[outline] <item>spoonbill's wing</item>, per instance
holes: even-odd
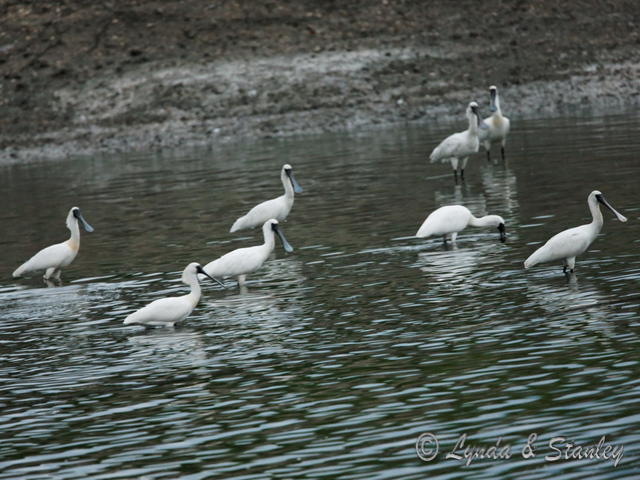
[[[219,278],[228,277],[233,277],[253,272],[259,268],[265,261],[269,253],[263,246],[257,246],[244,248],[234,250],[209,263],[203,267],[204,271],[210,276]]]
[[[45,248],[38,252],[30,259],[13,272],[13,277],[19,277],[27,273],[41,270],[45,270],[49,268],[62,266],[68,264],[75,257],[75,252],[68,246],[66,242],[62,242]]]
[[[560,232],[551,238],[541,247],[536,250],[525,262],[526,269],[539,263],[548,262],[575,257],[586,251],[589,246],[595,238],[590,233],[588,225],[584,225]]]
[[[423,223],[415,236],[424,238],[433,235],[444,235],[463,230],[468,224],[470,216],[469,210],[462,206],[456,205],[442,207],[431,213]]]
[[[192,312],[194,306],[186,297],[171,297],[156,300],[142,308],[131,314],[125,319],[124,324],[137,324],[160,325],[172,324],[182,320]]]
[[[230,230],[230,232],[233,232],[244,229],[254,228],[258,226],[262,226],[266,221],[272,218],[280,220],[285,220],[288,210],[285,214],[286,206],[284,196],[282,196],[277,198],[265,201],[255,206],[245,215],[236,220]]]
[[[443,140],[431,153],[430,158],[431,163],[441,161],[445,161],[450,158],[456,156],[459,150],[460,145],[464,140],[463,136],[464,132],[454,133]]]

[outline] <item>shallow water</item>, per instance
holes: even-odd
[[[0,168],[1,273],[0,294],[0,479],[172,478],[317,478],[392,479],[455,478],[470,472],[477,478],[638,478],[640,428],[639,215],[640,116],[635,114],[608,117],[515,121],[506,163],[489,164],[481,153],[469,163],[465,184],[455,186],[448,166],[427,164],[426,153],[456,125],[438,125],[227,145],[207,150],[106,157]],[[123,327],[124,316],[154,299],[185,292],[179,274],[190,261],[205,263],[231,249],[261,242],[258,232],[227,234],[232,221],[257,202],[280,194],[279,167],[290,162],[303,189],[283,230],[296,252],[287,255],[278,246],[274,258],[249,279],[247,292],[206,283],[200,305],[176,330]],[[630,220],[623,225],[606,212],[603,233],[577,262],[577,276],[565,278],[559,265],[545,264],[525,273],[521,263],[537,246],[562,229],[590,221],[585,197],[596,187]],[[39,248],[66,239],[65,215],[76,204],[96,231],[83,236],[78,259],[63,272],[63,284],[49,289],[40,278],[13,281],[10,273]],[[439,239],[419,240],[411,237],[431,209],[460,201],[477,214],[496,213],[506,219],[508,240],[501,245],[494,230],[467,230],[459,236],[457,248],[444,249]],[[611,461],[545,461],[550,438],[562,435],[584,446],[596,444],[603,434],[608,442],[625,447],[623,459],[616,468]],[[475,460],[469,467],[445,457],[463,432],[477,445],[512,444],[513,456],[507,460]],[[420,462],[415,453],[416,438],[427,431],[438,435],[441,453],[432,462]],[[539,434],[537,456],[525,460],[520,453],[530,433]]]

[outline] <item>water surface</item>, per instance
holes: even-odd
[[[505,163],[488,164],[482,152],[470,161],[464,184],[454,185],[449,166],[427,164],[426,156],[440,139],[461,125],[412,126],[381,131],[249,142],[202,150],[109,156],[0,168],[0,273],[0,478],[34,479],[293,478],[397,479],[456,478],[472,472],[476,478],[638,478],[640,414],[639,315],[640,293],[639,115],[514,121]],[[205,284],[201,304],[176,330],[123,327],[125,315],[157,298],[185,293],[179,273],[191,260],[205,263],[234,248],[261,243],[259,231],[227,233],[234,220],[257,202],[280,195],[279,168],[290,162],[303,189],[283,230],[296,252],[286,255],[279,246],[272,260],[250,278],[247,291]],[[558,231],[590,221],[585,197],[597,188],[630,220],[623,225],[606,212],[603,232],[577,263],[576,277],[563,276],[560,265],[545,264],[525,273],[521,264],[531,252]],[[65,216],[72,205],[78,205],[96,232],[83,235],[78,259],[63,272],[63,284],[49,289],[39,277],[14,281],[10,272],[40,248],[66,239]],[[500,244],[497,231],[473,229],[460,234],[456,248],[444,249],[439,239],[418,240],[411,237],[429,212],[447,203],[465,203],[475,214],[497,213],[506,219],[508,242]],[[544,444],[559,434],[591,446],[605,434],[608,441],[625,446],[624,457],[617,467],[606,461],[544,462]],[[443,457],[463,432],[478,444],[512,443],[515,455],[507,461],[476,460],[469,468]],[[431,463],[418,460],[414,441],[424,432],[434,432],[440,440],[441,454]],[[519,452],[531,432],[539,434],[541,453],[525,461]]]

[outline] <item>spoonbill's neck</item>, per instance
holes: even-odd
[[[275,235],[270,223],[263,228],[264,245],[263,243],[264,248],[270,251],[274,249],[275,243]]]
[[[289,199],[294,197],[294,190],[290,179],[286,172],[286,171],[283,170],[281,176],[281,180],[283,184],[285,192],[285,197]]]
[[[495,222],[494,217],[496,216],[492,215],[487,215],[480,218],[476,218],[475,216],[471,215],[470,222],[469,220],[469,225],[475,227],[483,227],[492,226]]]
[[[502,116],[501,111],[499,95],[500,94],[496,93],[494,103],[496,110],[494,113],[494,115],[498,116]]]
[[[590,225],[596,233],[599,233],[602,228],[603,224],[603,216],[599,206],[596,199],[589,201],[589,208],[592,215],[592,221]]]
[[[195,276],[189,279],[188,284],[191,289],[190,293],[185,296],[192,304],[194,308],[200,300],[201,294],[201,287],[198,280]]]
[[[74,250],[78,251],[80,244],[80,234],[79,223],[77,220],[70,222],[69,230],[71,231],[71,236],[68,242],[69,246]]]
[[[469,122],[469,126],[468,131],[473,134],[477,136],[478,130],[478,120],[476,115],[471,111],[469,111],[468,118]]]

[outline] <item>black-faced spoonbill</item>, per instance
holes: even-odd
[[[503,161],[505,158],[505,149],[506,141],[510,128],[510,120],[506,117],[502,115],[498,90],[496,86],[489,87],[490,97],[490,111],[493,112],[492,115],[484,119],[480,125],[479,134],[479,139],[487,153],[487,161],[491,160],[490,150],[492,142],[501,142],[501,156]]]
[[[262,225],[267,221],[272,218],[283,222],[287,217],[294,203],[294,193],[301,193],[302,189],[294,177],[292,172],[292,168],[289,164],[285,164],[281,170],[281,181],[283,185],[285,193],[281,196],[261,203],[255,206],[245,215],[237,219],[231,227],[230,232],[235,232],[239,230],[253,228]]]
[[[275,235],[277,234],[283,245],[284,250],[289,253],[293,251],[293,249],[286,239],[276,219],[271,219],[263,223],[263,229],[264,243],[258,246],[236,249],[205,265],[204,270],[210,276],[219,278],[232,277],[237,279],[239,286],[244,286],[247,275],[259,269],[267,259],[273,250],[275,245]]]
[[[605,199],[600,191],[595,190],[590,193],[587,201],[592,217],[591,223],[565,230],[550,238],[546,243],[527,258],[524,264],[525,270],[539,263],[563,260],[563,273],[568,269],[572,272],[574,271],[576,256],[584,253],[595,239],[603,227],[603,217],[598,204],[603,204],[607,208],[623,223],[628,219],[615,210]]]
[[[475,102],[470,102],[466,110],[466,115],[469,124],[468,129],[462,132],[452,134],[443,140],[431,153],[430,158],[430,163],[450,161],[454,174],[454,178],[457,182],[457,174],[459,166],[461,171],[461,177],[464,178],[464,170],[467,163],[468,157],[479,150],[478,130],[481,119],[478,112],[478,104]]]
[[[487,215],[477,219],[466,207],[460,205],[442,206],[431,213],[423,223],[416,234],[416,237],[423,238],[431,236],[443,236],[445,244],[447,240],[447,235],[451,234],[451,241],[455,243],[458,232],[464,230],[467,226],[480,227],[497,227],[502,242],[506,241],[505,224],[503,218],[497,215]]]
[[[198,278],[198,274],[202,274],[210,278],[218,283],[224,288],[224,284],[206,274],[200,264],[194,262],[189,264],[183,271],[181,279],[183,283],[190,286],[191,290],[189,294],[177,297],[169,297],[156,300],[126,317],[123,323],[126,325],[135,324],[157,326],[164,326],[173,327],[176,323],[185,319],[193,310],[200,300],[201,294],[201,289]]]
[[[82,216],[78,207],[72,207],[69,212],[66,219],[66,226],[71,232],[71,236],[67,241],[44,248],[19,267],[13,273],[13,277],[17,278],[34,271],[45,270],[44,279],[47,280],[54,278],[60,281],[61,268],[69,265],[75,258],[79,250],[80,244],[80,233],[79,226],[81,225],[86,232],[93,232],[94,229],[90,226]]]

